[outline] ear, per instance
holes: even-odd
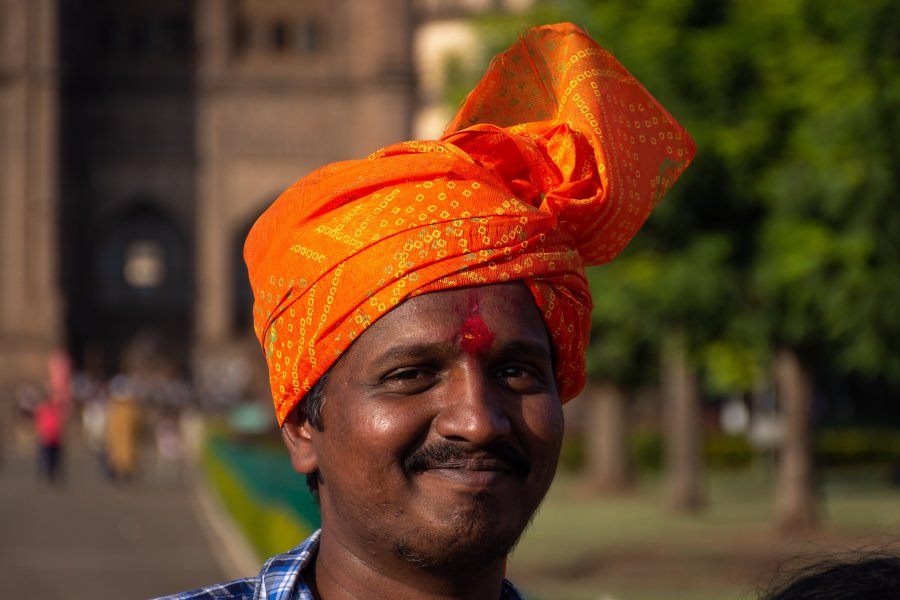
[[[282,426],[282,436],[290,456],[294,468],[298,473],[307,474],[315,472],[318,468],[315,448],[311,433],[312,427],[301,410],[292,410]]]

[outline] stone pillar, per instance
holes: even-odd
[[[215,88],[223,66],[229,29],[227,15],[228,3],[222,0],[200,0],[197,5],[197,45],[201,50],[197,66],[198,95],[196,99],[197,189],[196,232],[196,295],[195,316],[197,345],[204,347],[219,344],[228,334],[228,304],[230,300],[228,269],[230,252],[222,198],[219,147],[217,140]]]
[[[228,188],[228,173],[235,166],[228,163],[223,127],[228,125],[228,110],[229,92],[225,91],[233,18],[231,11],[234,4],[225,0],[198,0],[196,7],[196,27],[198,54],[196,77],[196,152],[197,160],[196,181],[195,336],[192,351],[195,383],[202,397],[208,401],[244,399],[248,382],[254,375],[249,371],[247,354],[256,357],[259,353],[250,336],[237,337],[232,330],[233,297],[232,262],[234,223],[233,211],[229,204],[233,191]]]
[[[57,284],[57,139],[56,0],[17,0],[5,3],[6,19],[0,19],[0,70],[6,75],[0,84],[0,383],[11,385],[20,380],[39,380],[46,377],[46,366],[50,351],[60,342],[60,302]]]

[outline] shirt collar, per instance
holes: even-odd
[[[317,530],[304,542],[289,552],[275,556],[267,561],[260,572],[259,579],[260,583],[254,600],[315,600],[312,591],[301,575],[307,567],[312,566],[318,551],[321,534],[321,530]],[[512,583],[504,578],[502,587],[501,600],[523,600],[521,595]]]

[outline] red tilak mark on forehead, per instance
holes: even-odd
[[[488,349],[493,341],[494,335],[480,317],[476,316],[470,316],[464,321],[460,338],[460,345],[463,350],[470,354],[480,353]]]

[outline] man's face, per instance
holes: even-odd
[[[562,410],[553,376],[553,362],[547,332],[529,291],[519,282],[430,293],[406,301],[371,326],[333,367],[326,385],[321,431],[307,427],[319,474],[323,528],[341,544],[364,556],[382,560],[386,551],[406,562],[429,568],[459,568],[503,559],[513,547],[544,496],[555,473],[563,430]]]

